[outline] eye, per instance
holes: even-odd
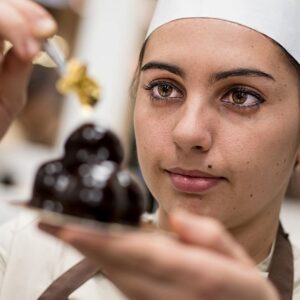
[[[247,108],[252,108],[257,107],[265,101],[263,97],[258,93],[254,91],[251,89],[243,87],[234,87],[225,94],[221,101],[232,106],[240,109]]]
[[[178,87],[177,87],[172,83],[165,81],[154,81],[144,86],[145,90],[146,90],[150,91],[150,95],[152,99],[157,100],[170,100],[179,99],[183,97],[183,94]]]

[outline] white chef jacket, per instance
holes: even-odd
[[[83,257],[79,252],[60,241],[38,230],[36,225],[38,218],[35,214],[29,213],[25,213],[18,218],[0,227],[0,300],[36,300],[55,279],[83,259]],[[126,299],[113,284],[104,277],[99,274],[88,281],[70,295],[69,300],[122,300]]]

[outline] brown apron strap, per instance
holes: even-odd
[[[294,273],[293,254],[291,245],[287,235],[284,231],[281,224],[279,226],[273,255],[269,271],[269,278],[275,286],[279,292],[281,300],[292,300],[293,295]]]
[[[98,272],[100,271],[100,267],[96,265],[91,261],[89,259],[85,258],[77,264],[70,269],[64,273],[51,284],[37,300],[64,300],[68,299],[69,295],[71,294],[83,284],[91,278]]]

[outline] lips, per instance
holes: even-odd
[[[174,168],[166,170],[166,171],[175,190],[182,192],[189,193],[203,193],[214,187],[223,181],[226,178],[212,175],[208,173],[203,172],[196,170],[186,170],[179,168]]]

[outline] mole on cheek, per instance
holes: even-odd
[[[208,165],[208,168],[211,169],[213,168],[212,165]]]

